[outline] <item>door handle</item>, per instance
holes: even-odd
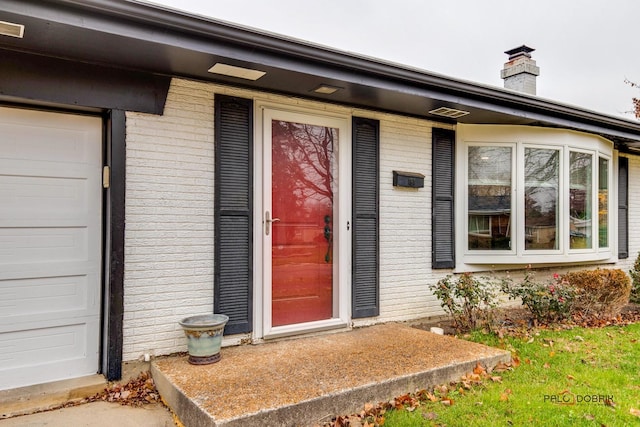
[[[278,222],[281,220],[278,218],[271,218],[270,212],[266,210],[265,215],[265,234],[268,235],[270,234],[271,224],[271,223]]]

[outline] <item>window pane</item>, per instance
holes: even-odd
[[[468,249],[473,250],[509,250],[511,246],[510,238],[511,208],[512,151],[511,147],[470,146],[468,153]]]
[[[577,249],[592,248],[592,229],[591,225],[592,221],[592,155],[587,153],[571,152],[570,155],[570,249]]]
[[[558,249],[558,223],[559,177],[559,163],[560,155],[558,150],[531,148],[525,148],[525,172],[525,250],[539,250]]]
[[[599,246],[600,248],[604,248],[608,247],[608,169],[609,161],[604,158],[599,158],[599,181],[598,200]]]

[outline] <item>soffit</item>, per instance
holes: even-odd
[[[124,0],[55,0],[44,2],[37,0],[3,0],[0,19],[25,25],[24,38],[0,37],[0,48],[120,68],[215,82],[261,90],[454,123],[454,121],[430,115],[429,111],[443,106],[471,112],[456,120],[461,123],[480,124],[508,124],[564,127],[597,133],[629,146],[640,145],[640,124],[523,94],[463,81],[375,59],[349,54],[328,48],[201,17],[180,13],[163,8]],[[267,75],[255,81],[215,75],[206,71],[217,62],[265,71]],[[318,95],[312,91],[323,83],[341,88],[335,94]]]

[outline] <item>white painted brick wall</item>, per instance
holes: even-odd
[[[442,314],[439,304],[427,287],[443,276],[442,272],[431,270],[431,197],[432,153],[431,134],[432,124],[428,121],[408,118],[388,116],[381,118],[380,126],[381,130],[380,235],[380,294],[381,308],[380,315],[375,321],[405,320]],[[417,172],[425,175],[425,187],[420,189],[407,189],[392,186],[392,174],[394,170]]]
[[[215,93],[260,99],[331,112],[379,119],[381,124],[381,316],[360,323],[407,319],[442,314],[438,303],[430,294],[427,286],[445,274],[430,271],[431,250],[430,225],[431,123],[427,121],[254,92],[206,83],[173,79],[164,114],[160,116],[136,113],[127,113],[127,174],[124,345],[124,360],[139,359],[144,353],[165,354],[186,350],[186,342],[177,322],[183,317],[212,311],[213,301],[213,97]],[[396,189],[392,185],[392,170],[412,171],[425,174],[425,188],[417,190]]]
[[[254,98],[330,112],[379,119],[381,132],[380,283],[381,312],[379,317],[353,321],[356,326],[380,322],[406,320],[444,314],[428,287],[446,275],[449,270],[431,270],[431,122],[424,120],[343,107],[204,83],[173,79],[163,116],[134,113],[127,113],[127,174],[124,342],[124,360],[135,360],[147,352],[156,355],[186,350],[186,340],[177,322],[185,316],[213,311],[213,192],[214,188],[213,101],[214,93]],[[632,185],[640,180],[640,156],[630,158],[630,259],[617,265],[627,271],[640,249],[640,187]],[[425,175],[425,187],[421,189],[393,188],[392,170],[418,172]]]
[[[621,260],[618,264],[617,268],[621,268],[626,272],[633,268],[633,265],[640,251],[640,156],[627,156],[629,160],[629,188],[628,199],[629,237],[629,258],[625,260]]]
[[[133,360],[145,353],[166,354],[187,349],[184,335],[177,322],[188,315],[212,312],[213,296],[213,175],[214,170],[213,119],[213,92],[210,85],[174,79],[169,92],[165,110],[162,116],[127,112],[127,154],[125,260],[125,300],[123,360]]]

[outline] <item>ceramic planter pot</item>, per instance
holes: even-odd
[[[209,314],[187,317],[179,322],[184,331],[187,338],[188,351],[189,355],[188,362],[197,365],[203,365],[218,362],[221,356],[220,351],[224,328],[229,319],[228,316],[220,314]]]

